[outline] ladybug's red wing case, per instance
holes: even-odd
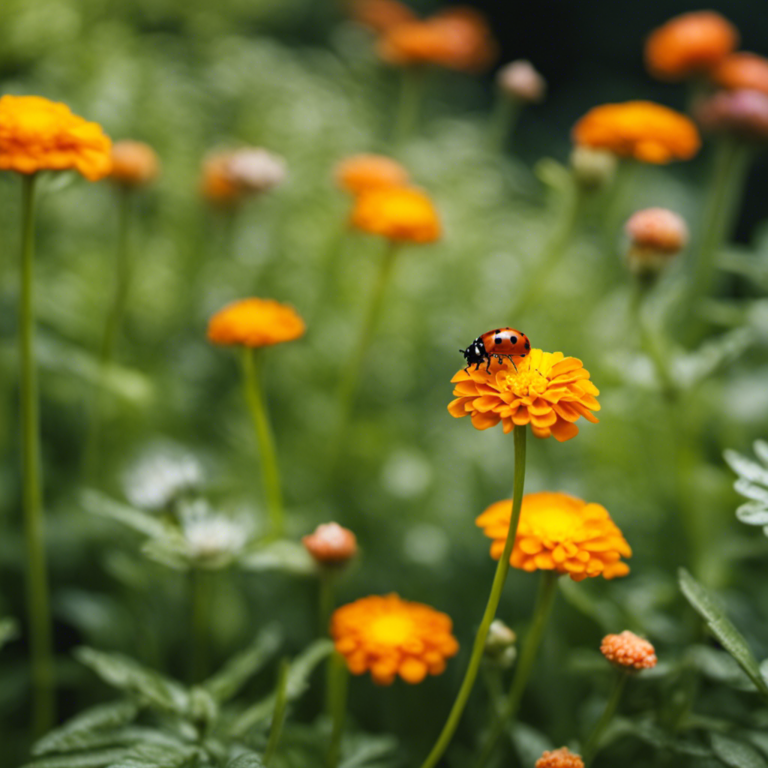
[[[528,338],[524,333],[512,328],[503,328],[487,332],[480,337],[485,348],[486,353],[490,356],[513,357],[526,357],[530,350],[530,343]]]

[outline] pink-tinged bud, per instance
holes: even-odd
[[[497,74],[497,83],[502,92],[506,95],[524,102],[530,102],[537,103],[543,101],[546,91],[546,81],[529,61],[521,59],[511,62],[500,69]]]
[[[355,533],[333,522],[325,524],[319,525],[313,533],[303,537],[302,541],[306,549],[317,563],[328,566],[340,566],[345,564],[357,554],[357,542]]]
[[[721,91],[698,103],[694,109],[696,118],[704,130],[714,133],[724,134],[759,143],[768,142],[768,95],[756,90]]]
[[[585,764],[580,756],[571,752],[567,747],[563,747],[552,751],[545,751],[535,764],[535,768],[584,768]]]
[[[689,238],[688,228],[684,220],[677,214],[665,208],[649,208],[637,212],[630,217],[625,226],[625,231],[630,241],[627,257],[628,266],[633,273],[642,277],[656,276],[665,268],[669,261],[685,247]]]
[[[603,640],[600,649],[605,658],[613,664],[628,670],[640,670],[654,668],[657,663],[654,646],[650,642],[626,630],[620,634],[607,635]]]

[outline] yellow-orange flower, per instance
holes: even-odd
[[[452,633],[452,621],[447,615],[423,604],[405,601],[395,594],[384,596],[370,596],[341,607],[334,612],[331,621],[331,634],[337,651],[344,656],[350,672],[359,676],[369,670],[376,684],[390,685],[398,675],[408,683],[420,683],[428,674],[437,675],[444,671],[447,659],[458,653],[458,644]]]
[[[768,59],[753,53],[739,52],[730,55],[724,59],[712,73],[712,80],[718,85],[729,90],[756,90],[768,95]]]
[[[562,574],[567,574],[576,581],[599,576],[609,579],[628,574],[630,567],[620,559],[631,557],[632,550],[604,507],[598,504],[585,502],[569,495],[557,492],[539,492],[526,495],[523,499],[518,530],[510,560],[513,567],[529,572],[537,570],[554,570]],[[492,557],[498,560],[502,554],[510,526],[512,500],[504,500],[492,504],[477,518],[476,523],[493,542],[490,551]]]
[[[112,148],[112,166],[110,174],[110,178],[117,183],[129,187],[138,187],[147,184],[157,176],[159,168],[159,162],[155,151],[148,145],[142,142],[127,140],[115,142]]]
[[[270,299],[248,298],[227,305],[210,319],[207,334],[209,341],[219,345],[239,345],[256,348],[293,340],[302,336],[306,328],[303,320],[292,307]]]
[[[701,142],[699,134],[693,122],[682,114],[661,105],[645,101],[631,101],[625,103],[601,105],[592,109],[575,124],[573,131],[573,138],[576,144],[610,151],[620,156],[631,157],[643,162],[661,164],[676,160],[690,159],[698,152]]]
[[[648,641],[627,630],[619,634],[611,634],[604,637],[601,644],[600,651],[608,661],[617,666],[632,670],[650,669],[656,666],[657,660],[654,646]]]
[[[372,29],[378,33],[384,33],[396,26],[408,22],[416,20],[416,15],[410,8],[396,0],[355,0],[351,3],[350,15],[357,22]]]
[[[36,96],[18,96],[7,95],[0,97],[0,169],[12,170],[25,175],[47,170],[76,170],[88,180],[96,181],[106,176],[111,168],[110,150],[111,142],[97,123],[87,121],[73,114],[67,105]]]
[[[409,181],[409,175],[405,168],[394,160],[385,156],[373,154],[360,154],[348,158],[340,162],[335,169],[335,176],[337,183],[342,189],[355,195],[377,188],[388,187],[402,187],[407,185]]]
[[[545,751],[535,764],[535,768],[584,768],[585,764],[580,756],[571,752],[567,747],[563,747],[552,751]]]
[[[428,243],[437,240],[441,234],[441,224],[436,210],[430,198],[421,190],[408,187],[379,187],[360,194],[356,199],[351,216],[351,225],[356,228],[365,232],[382,236],[395,241],[407,241],[421,243]]]
[[[532,348],[527,358],[516,358],[514,365],[507,360],[500,361],[493,359],[488,373],[485,366],[460,370],[451,380],[456,386],[453,394],[457,397],[447,406],[451,415],[457,418],[470,415],[474,427],[481,430],[495,426],[501,421],[505,433],[511,432],[515,426],[530,425],[534,436],[542,438],[553,437],[561,443],[578,434],[577,419],[583,417],[594,424],[599,420],[591,412],[601,410],[596,397],[600,392],[589,379],[590,375],[579,359],[564,356],[561,352],[551,353]]]
[[[652,32],[646,41],[645,56],[646,65],[651,74],[662,80],[675,81],[685,79],[693,75],[705,73],[717,66],[722,59],[734,50],[739,40],[739,35],[734,26],[719,14],[711,11],[702,11],[683,14],[672,19]]]
[[[458,7],[443,11],[425,20],[416,20],[391,27],[379,41],[378,52],[383,60],[396,66],[412,66],[432,64],[462,71],[481,71],[490,65],[496,57],[497,48],[485,18],[474,9]]]

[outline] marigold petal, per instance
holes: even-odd
[[[576,436],[579,431],[578,427],[573,423],[562,420],[558,420],[550,429],[553,437],[559,442],[564,442]]]
[[[471,419],[474,427],[479,430],[484,430],[497,425],[501,418],[495,413],[481,413],[477,411],[471,412]]]
[[[412,684],[416,684],[422,681],[426,676],[428,672],[428,665],[422,661],[416,658],[407,658],[401,663],[398,671],[401,678],[407,682]]]
[[[469,410],[466,405],[471,402],[473,398],[461,397],[451,401],[448,406],[448,410],[453,417],[460,418],[468,415]]]

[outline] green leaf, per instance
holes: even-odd
[[[294,541],[278,540],[241,555],[237,560],[243,569],[259,572],[274,571],[280,571],[298,575],[311,575],[317,573],[317,567],[304,546]]]
[[[737,519],[748,525],[763,526],[768,526],[768,506],[759,502],[752,501],[742,505],[737,509],[736,513]]]
[[[189,708],[189,692],[176,682],[142,666],[137,662],[120,654],[108,654],[85,646],[75,649],[75,654],[79,661],[89,667],[106,682],[112,686],[136,696],[153,706],[183,715],[187,713]]]
[[[263,763],[261,757],[257,753],[249,752],[238,756],[231,760],[226,764],[226,768],[263,768]]]
[[[303,694],[308,684],[308,679],[312,672],[319,663],[333,652],[333,643],[326,639],[319,639],[309,646],[292,662],[288,675],[286,690],[287,701],[293,701]],[[235,737],[244,735],[252,728],[270,718],[275,706],[276,695],[272,693],[243,712],[230,728],[230,734]]]
[[[271,625],[261,632],[252,645],[229,660],[223,668],[202,684],[215,701],[223,703],[235,696],[245,683],[262,668],[277,650],[281,640],[281,633],[276,625]]]
[[[768,466],[768,442],[761,440],[756,440],[753,446],[755,453],[762,462]]]
[[[340,763],[339,768],[359,768],[379,764],[383,761],[387,762],[393,758],[398,746],[398,740],[391,736],[373,736],[366,734],[351,737],[345,741],[345,752],[348,756]]]
[[[711,739],[713,751],[720,761],[730,768],[768,768],[768,763],[765,759],[755,748],[748,744],[717,733],[713,733]]]
[[[40,739],[34,746],[32,750],[32,755],[40,755],[56,752],[80,750],[94,746],[92,742],[95,735],[103,738],[103,733],[98,733],[104,729],[117,727],[132,721],[138,713],[139,707],[133,701],[119,701],[113,703],[103,704],[89,709],[76,716],[60,727],[53,730]]]
[[[705,342],[695,351],[685,355],[681,355],[674,359],[673,373],[683,389],[687,389],[707,378],[717,371],[720,367],[735,361],[754,343],[756,336],[752,329],[740,327]]]
[[[200,754],[200,750],[195,746],[179,744],[173,745],[142,744],[132,749],[115,762],[110,764],[110,768],[181,768],[196,756]]]
[[[109,749],[77,755],[76,754],[56,757],[48,757],[25,764],[22,768],[99,768],[112,765],[126,755],[129,750],[123,749]]]
[[[687,570],[679,569],[679,581],[682,592],[690,604],[705,621],[713,634],[721,644],[739,664],[763,695],[768,696],[768,685],[762,677],[758,664],[745,639],[728,618],[709,592],[693,578]]]
[[[18,626],[16,621],[11,618],[0,619],[0,649],[8,642],[16,638],[18,634]]]
[[[768,469],[740,454],[732,450],[726,450],[723,455],[726,461],[736,474],[750,482],[764,485],[768,485]]]
[[[745,497],[751,499],[764,505],[768,505],[768,489],[750,482],[743,478],[739,478],[734,485],[736,492]]]
[[[518,755],[520,765],[528,766],[533,765],[541,756],[544,751],[555,749],[549,738],[536,729],[528,725],[521,723],[517,723],[508,729]]]
[[[155,516],[116,501],[97,491],[86,489],[81,498],[84,509],[90,513],[106,517],[121,523],[151,538],[159,538],[168,534],[168,525]]]

